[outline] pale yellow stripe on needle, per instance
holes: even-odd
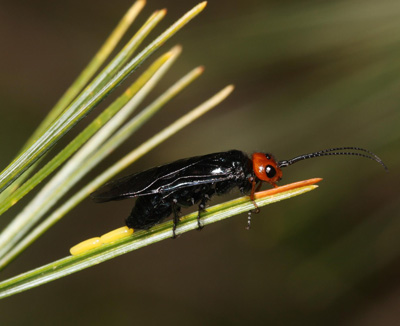
[[[74,256],[85,252],[98,247],[102,245],[102,243],[100,239],[100,237],[94,237],[81,242],[74,246],[70,249],[70,253]]]
[[[126,226],[119,228],[109,232],[105,234],[100,237],[101,241],[103,244],[110,243],[122,238],[132,235],[134,231],[133,229],[129,228]]]

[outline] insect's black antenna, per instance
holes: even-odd
[[[340,147],[336,148],[327,149],[323,150],[312,153],[301,155],[288,160],[278,161],[278,165],[280,168],[289,166],[299,161],[312,158],[324,156],[335,155],[351,155],[363,157],[373,160],[377,162],[383,166],[386,171],[388,171],[388,168],[378,156],[372,152],[362,148],[356,147]],[[347,150],[362,151],[367,153],[371,155],[368,155],[356,152],[340,152],[343,150]]]
[[[344,150],[354,150],[363,151],[369,154],[375,158],[377,159],[375,160],[379,162],[379,163],[384,165],[384,166],[386,170],[387,168],[383,163],[382,161],[377,155],[370,151],[362,148],[356,147],[341,147],[337,148],[328,149],[324,150],[318,152],[320,153],[331,152],[333,151]]]

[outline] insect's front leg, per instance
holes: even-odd
[[[255,193],[259,191],[262,185],[261,181],[258,185],[253,177],[248,180],[250,181],[252,186],[250,195],[250,199],[252,200],[254,207],[255,205],[255,209],[254,211],[250,210],[248,212],[248,217],[246,229],[249,230],[251,226],[251,218],[253,211],[256,215],[257,214],[260,212],[260,208],[258,206],[255,201]]]

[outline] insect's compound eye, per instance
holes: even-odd
[[[276,170],[273,166],[269,165],[267,165],[265,169],[266,174],[268,178],[273,178],[276,174]]]

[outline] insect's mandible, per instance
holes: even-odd
[[[355,147],[339,147],[297,156],[289,160],[276,161],[272,154],[256,152],[250,157],[242,151],[234,150],[183,159],[115,180],[106,184],[91,195],[92,199],[97,202],[104,202],[137,197],[135,204],[130,215],[126,220],[127,227],[134,229],[148,229],[173,214],[173,230],[174,238],[181,208],[198,205],[198,214],[197,219],[198,227],[202,228],[200,217],[205,208],[207,203],[213,195],[222,195],[237,187],[244,194],[249,194],[258,212],[258,208],[254,201],[254,193],[260,189],[263,182],[266,182],[277,188],[277,183],[282,177],[282,168],[289,166],[302,160],[329,155],[353,155],[371,159],[379,163],[387,170],[386,166],[378,156],[366,149]],[[251,218],[251,212],[249,211],[248,224],[249,229]]]

